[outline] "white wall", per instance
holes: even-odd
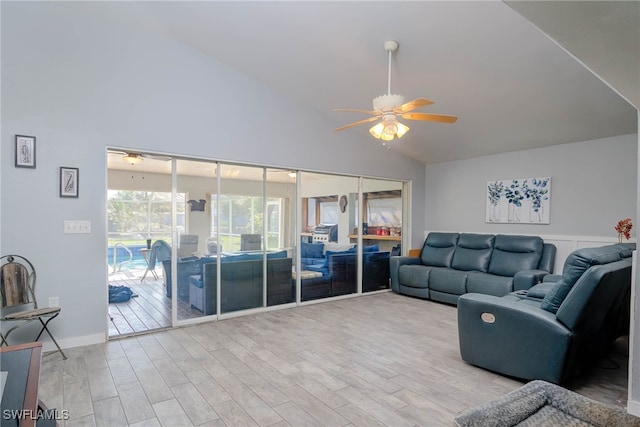
[[[37,297],[45,306],[50,296],[59,296],[63,314],[50,326],[65,347],[103,340],[107,331],[106,200],[106,146],[112,146],[222,160],[408,180],[414,183],[414,203],[411,211],[418,230],[424,229],[424,165],[398,153],[376,146],[366,135],[355,132],[333,133],[336,123],[257,82],[173,40],[120,24],[103,22],[101,17],[77,13],[50,2],[1,2],[2,88],[1,241],[2,252],[25,254],[38,268]],[[37,169],[13,168],[13,137],[16,133],[37,136]],[[79,199],[59,199],[58,170],[60,166],[79,167]],[[63,234],[63,221],[71,219],[90,220],[93,231],[89,234]],[[285,120],[288,124],[287,133],[262,132]],[[414,240],[422,238],[419,230]]]
[[[426,165],[426,231],[453,231],[516,234],[598,236],[616,238],[614,227],[618,220],[628,217],[636,218],[637,148],[638,136],[634,134],[582,142],[558,145],[550,147],[436,164]],[[551,176],[550,225],[514,224],[491,224],[485,222],[486,196],[487,181],[515,178]],[[637,224],[632,233],[635,237]]]

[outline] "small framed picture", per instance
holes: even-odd
[[[70,167],[60,167],[60,197],[66,197],[77,198],[79,194],[79,169]]]
[[[36,137],[32,136],[19,135],[15,135],[15,167],[32,168],[36,168]]]

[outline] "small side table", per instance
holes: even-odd
[[[145,278],[148,272],[151,271],[152,274],[155,279],[158,280],[158,277],[154,269],[150,269],[149,266],[150,262],[149,257],[149,252],[152,250],[145,248],[139,249],[142,254],[147,266],[145,271],[141,279],[141,283]]]

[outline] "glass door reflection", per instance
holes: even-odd
[[[357,292],[358,285],[357,262],[357,242],[353,242],[350,237],[353,227],[353,222],[349,213],[354,209],[354,194],[358,194],[358,178],[306,172],[301,174],[302,220],[302,233],[300,237],[301,269],[299,276],[301,281],[301,300],[305,301],[351,294]]]
[[[216,291],[215,270],[204,270],[207,263],[216,261],[209,254],[209,241],[211,222],[210,194],[215,194],[217,188],[216,163],[207,161],[176,159],[176,199],[175,238],[173,242],[175,259],[171,264],[172,274],[168,275],[172,283],[175,279],[175,302],[177,309],[176,314],[177,322],[216,314]],[[168,290],[173,287],[168,283]]]
[[[362,292],[368,292],[389,289],[389,259],[391,255],[400,255],[401,251],[403,208],[402,182],[364,178],[362,193],[362,211],[356,218],[362,225]]]
[[[222,314],[264,306],[264,263],[265,245],[263,237],[265,212],[264,181],[264,168],[229,164],[220,164],[218,169],[220,174],[220,189],[217,204],[219,223],[216,233],[221,249],[219,256],[220,280],[220,301]]]

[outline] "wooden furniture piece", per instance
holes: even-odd
[[[408,256],[411,257],[419,257],[421,253],[421,249],[417,248],[419,249],[409,249]]]
[[[402,241],[402,236],[397,236],[385,235],[363,234],[362,237],[364,245],[373,244],[378,244],[380,250],[387,251],[391,251],[394,246]],[[356,234],[347,235],[352,243],[357,242],[358,235]]]
[[[18,425],[22,427],[35,427],[38,416],[38,388],[42,349],[42,343],[36,342],[13,346],[0,347],[1,400],[1,405],[3,412],[2,425]],[[4,419],[6,413],[9,419]]]

